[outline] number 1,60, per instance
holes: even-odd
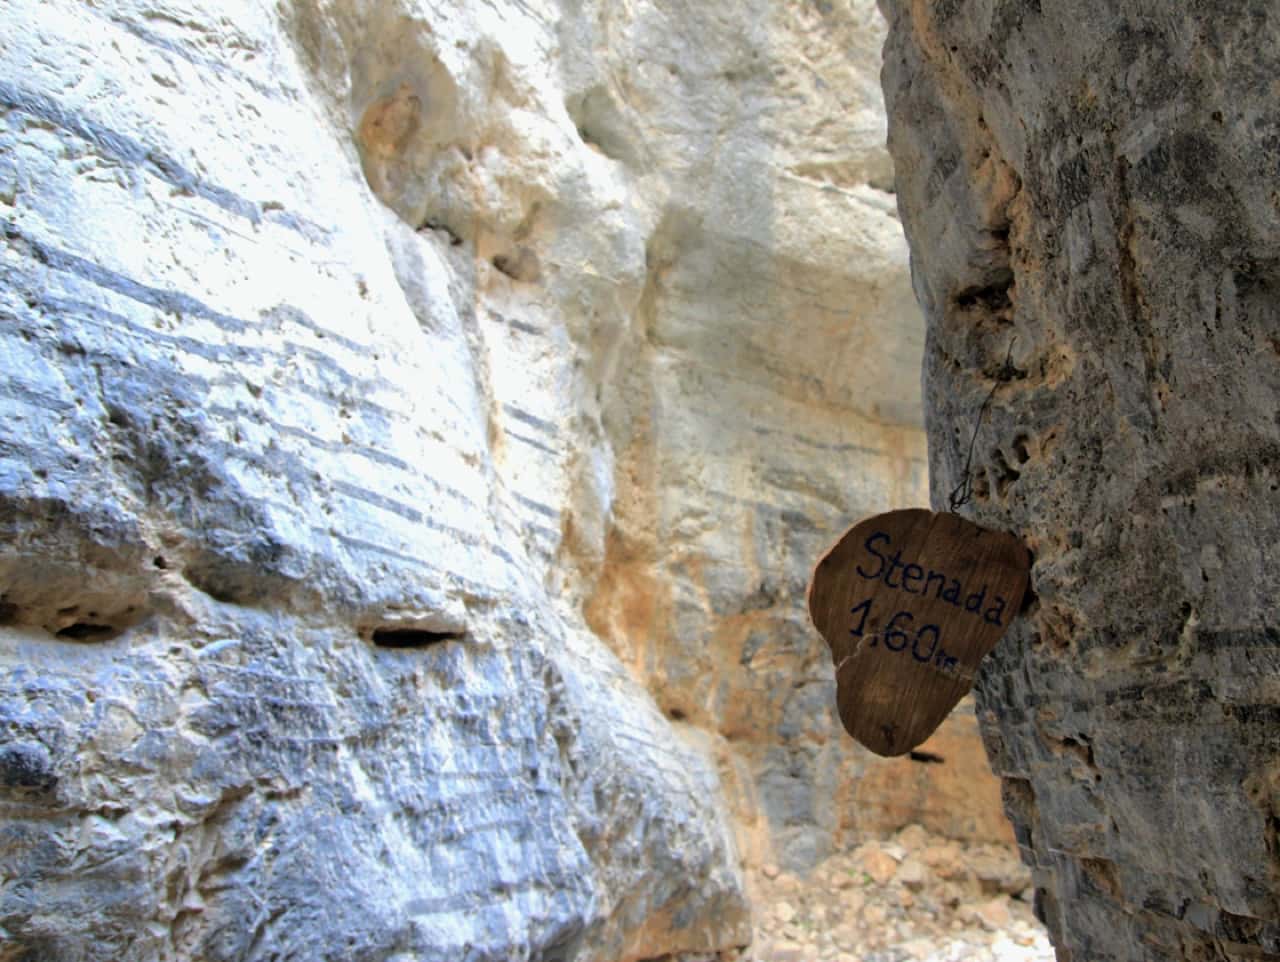
[[[940,628],[933,624],[927,624],[916,630],[914,640],[909,634],[914,617],[910,612],[901,609],[891,617],[883,633],[871,636],[869,647],[876,647],[882,637],[886,648],[895,652],[905,651],[910,644],[912,657],[923,664],[933,660],[938,667],[949,668],[956,666],[957,659],[949,655],[940,647]],[[871,598],[851,608],[851,613],[855,618],[849,633],[856,637],[863,637],[866,623],[871,607]],[[929,646],[927,650],[922,650],[925,643]]]

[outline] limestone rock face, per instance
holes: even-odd
[[[621,318],[643,286],[643,231],[616,176],[594,173],[562,105],[532,83],[556,37],[553,14],[392,5],[80,3],[8,3],[0,83],[5,409],[0,485],[2,603],[0,957],[43,960],[635,958],[736,946],[750,937],[736,848],[714,764],[677,737],[643,690],[547,586],[574,477],[599,461],[578,399],[590,394],[571,325]],[[538,217],[581,222],[562,246],[531,242],[553,228]],[[542,272],[569,271],[552,293],[529,285],[539,256]],[[569,289],[582,294],[577,316],[560,314]]]
[[[814,562],[849,523],[892,506],[923,503],[925,480],[918,388],[920,340],[884,146],[877,79],[881,25],[869,4],[758,4],[746,6],[690,5],[677,18],[643,6],[602,4],[566,40],[570,111],[582,136],[621,164],[649,218],[644,285],[626,328],[619,329],[599,395],[600,421],[613,461],[610,509],[598,526],[575,506],[567,559],[576,564],[587,622],[648,687],[665,713],[717,758],[745,858],[803,872],[841,845],[921,819],[941,833],[970,828],[986,840],[1005,838],[994,785],[964,714],[943,734],[961,732],[942,767],[911,763],[881,766],[846,736],[835,714],[830,655],[804,616],[803,595]],[[938,785],[949,777],[969,787],[935,809]],[[858,789],[870,771],[883,771],[887,796]]]
[[[1280,337],[1275,89],[1280,11],[1266,2],[1176,5],[1130,0],[965,5],[887,0],[891,24],[884,73],[903,220],[911,243],[917,293],[927,312],[926,404],[934,503],[956,483],[975,413],[992,387],[996,394],[977,446],[975,500],[965,510],[981,522],[1019,533],[1033,552],[1036,603],[990,658],[978,686],[979,719],[1061,958],[1078,960],[1256,958],[1280,953],[1279,637],[1275,626],[1280,470]]]
[[[822,547],[861,514],[923,500],[924,462],[917,383],[922,331],[910,293],[875,73],[883,27],[870,3],[629,5],[587,0],[291,0],[10,0],[0,14],[0,219],[4,232],[0,493],[0,960],[631,960],[729,950],[751,937],[739,863],[770,857],[800,871],[843,842],[916,819],[940,833],[986,832],[965,810],[994,791],[944,789],[938,810],[858,794],[868,759],[839,730],[826,649],[803,618],[803,584]],[[972,715],[957,720],[944,766],[901,761],[880,780],[929,794],[973,756]]]

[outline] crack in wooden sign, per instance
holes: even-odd
[[[817,563],[808,591],[810,619],[831,648],[837,683],[837,705],[843,726],[854,738],[878,755],[903,755],[925,740],[973,685],[980,660],[994,647],[1020,609],[1029,578],[1030,555],[1014,536],[985,529],[954,514],[907,508],[866,519],[845,533]]]

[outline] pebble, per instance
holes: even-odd
[[[929,869],[920,861],[913,857],[903,862],[896,873],[896,880],[901,884],[914,891],[918,891],[924,888],[929,879]]]
[[[772,951],[772,959],[776,962],[809,962],[810,958],[806,950],[802,947],[794,945],[776,945]]]
[[[922,849],[920,855],[921,860],[933,870],[934,874],[943,879],[949,879],[962,875],[964,871],[960,846],[954,843],[947,843],[939,845],[931,845]]]
[[[990,931],[1003,931],[1009,928],[1012,922],[1008,899],[996,898],[982,904],[973,910],[975,915],[982,925]]]
[[[904,943],[899,947],[913,959],[927,959],[933,954],[937,947],[933,941],[929,939],[914,938]]]
[[[859,928],[852,924],[844,924],[835,929],[832,934],[836,943],[841,946],[852,947],[858,944],[861,940],[861,932]]]
[[[913,824],[901,830],[896,837],[897,843],[909,851],[913,851],[922,848],[929,840],[928,832],[921,826],[917,824]]]
[[[897,862],[890,854],[877,847],[865,852],[860,859],[861,867],[876,885],[883,886],[893,878],[899,868]]]

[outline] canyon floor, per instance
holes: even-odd
[[[754,942],[742,962],[1011,962],[1052,962],[1054,955],[1043,926],[1033,915],[1030,873],[1010,848],[992,845],[969,845],[933,835],[913,824],[887,840],[867,842],[851,852],[830,857],[804,879],[768,865],[749,880],[757,916]]]

